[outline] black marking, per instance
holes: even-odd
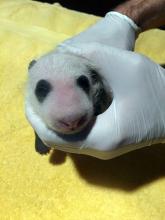
[[[43,79],[39,81],[38,82],[35,89],[35,94],[39,102],[43,102],[46,97],[52,89],[51,84],[46,80]]]
[[[94,112],[95,116],[96,116],[102,113],[109,107],[112,102],[112,97],[114,96],[108,94],[103,83],[103,81],[99,73],[94,69],[89,68],[93,86],[96,89],[93,92],[93,98],[94,108]]]
[[[93,69],[89,68],[92,81],[93,84],[97,83],[101,81],[101,78],[97,71]]]
[[[37,134],[35,132],[35,150],[42,155],[45,154],[49,153],[50,149],[50,148],[45,145],[41,140]]]
[[[81,89],[82,88],[88,95],[90,88],[90,83],[87,77],[83,75],[81,75],[77,80],[78,87],[79,85]]]
[[[31,69],[37,61],[36,60],[32,60],[29,65],[28,68],[29,69]]]

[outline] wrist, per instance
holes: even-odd
[[[116,7],[114,10],[129,17],[131,19],[138,25],[139,23],[139,16],[137,12],[137,10],[133,10],[133,6],[134,7],[130,2],[125,2],[127,3],[124,3]]]
[[[158,1],[152,0],[131,0],[122,4],[115,8],[115,12],[116,11],[125,15],[132,19],[142,30],[146,30],[151,28],[158,27],[162,25],[164,25],[165,21],[165,15],[164,17],[165,11],[165,2],[161,0],[156,0]]]
[[[111,11],[107,13],[106,16],[106,17],[110,16],[114,16],[126,21],[128,25],[129,24],[136,32],[139,31],[139,28],[136,24],[131,18],[126,15],[123,14],[116,11]]]

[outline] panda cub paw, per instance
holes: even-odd
[[[49,153],[50,149],[50,148],[43,143],[36,133],[35,134],[35,148],[36,152],[37,152],[42,155],[47,154]]]

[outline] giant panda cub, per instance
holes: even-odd
[[[106,81],[99,73],[99,69],[89,60],[82,56],[73,54],[73,53],[56,49],[56,50],[45,55],[36,60],[33,60],[30,64],[28,70],[28,76],[26,98],[26,103],[31,105],[33,107],[33,111],[40,117],[47,127],[58,134],[71,135],[79,133],[85,129],[91,121],[93,121],[96,116],[104,112],[108,108],[112,101],[112,94],[109,94],[109,88],[107,88]],[[49,152],[49,148],[42,143],[42,142],[36,133],[36,150],[42,154]]]

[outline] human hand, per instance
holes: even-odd
[[[138,33],[139,29],[133,21],[127,17],[117,12],[109,12],[111,13],[107,13],[107,15],[94,25],[78,35],[71,38],[65,41],[64,44],[70,46],[78,43],[82,43],[97,42],[103,43],[106,45],[117,46],[115,47],[131,50],[135,47],[134,46],[135,40]],[[43,137],[44,139],[44,134],[40,135],[43,132],[39,131],[40,137],[35,133],[36,138],[35,145],[36,151],[42,154],[45,152],[49,152],[49,148],[42,143]],[[36,127],[35,120],[39,120],[39,115],[35,114],[33,111],[32,105],[31,107],[29,102],[26,97],[26,109],[27,117],[30,122],[34,128]],[[41,123],[45,129],[41,130],[45,130],[46,134],[47,134],[46,128],[44,127],[44,123],[41,122]],[[29,65],[31,66],[33,62]],[[37,130],[38,132],[38,128],[37,126]]]
[[[89,155],[103,159],[109,159],[139,148],[156,143],[160,143],[164,142],[165,134],[165,98],[164,94],[165,82],[165,71],[163,68],[146,57],[136,53],[115,48],[96,43],[90,44],[81,44],[73,46],[61,45],[69,52],[86,58],[94,64],[99,73],[108,83],[113,94],[113,100],[109,108],[103,113],[96,118],[96,120],[90,129],[79,135],[74,136],[60,136],[48,129],[40,118],[34,114],[33,110],[28,106],[27,111],[27,115],[32,125],[45,144],[49,146],[53,146],[58,149],[69,152]]]

